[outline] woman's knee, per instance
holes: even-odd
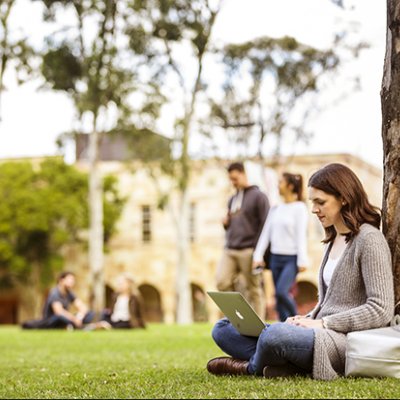
[[[260,336],[261,345],[270,349],[278,350],[280,348],[284,346],[287,338],[287,324],[282,322],[278,322],[270,325],[270,326],[264,329]]]
[[[225,336],[225,332],[227,328],[230,323],[228,319],[227,318],[223,318],[217,322],[212,330],[212,337],[214,341],[218,344],[219,344],[224,337]]]
[[[314,334],[312,329],[303,328],[294,326],[283,322],[279,322],[271,325],[270,327],[265,329],[261,334],[264,335],[263,340],[266,344],[268,346],[276,350],[283,349],[299,347],[300,346],[311,347],[314,340]]]

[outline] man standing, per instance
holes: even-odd
[[[78,298],[74,294],[72,290],[75,285],[75,275],[71,272],[61,272],[58,278],[57,285],[50,292],[48,296],[44,307],[42,320],[32,321],[26,322],[21,326],[26,329],[33,328],[44,329],[63,328],[67,327],[71,329],[78,328],[82,328],[83,324],[91,322],[94,316],[94,312],[89,312],[87,306]],[[76,309],[78,313],[74,314],[69,310],[70,305],[73,305]]]
[[[267,196],[259,190],[257,186],[249,185],[248,180],[243,163],[236,162],[229,165],[228,170],[229,178],[237,193],[228,201],[228,211],[226,216],[223,220],[223,225],[226,232],[226,236],[224,252],[222,259],[217,271],[217,288],[221,291],[231,291],[235,290],[235,283],[240,273],[245,286],[245,296],[258,314],[262,316],[264,315],[262,303],[262,297],[260,275],[254,275],[252,265],[252,255],[267,216],[269,209],[269,202]]]

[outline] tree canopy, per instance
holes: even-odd
[[[88,194],[86,174],[67,164],[58,159],[49,159],[44,161],[37,167],[27,162],[7,162],[0,165],[0,193],[2,200],[0,207],[0,213],[2,217],[0,223],[0,275],[2,284],[11,286],[16,282],[29,282],[30,273],[33,265],[39,265],[42,282],[45,286],[53,277],[53,273],[63,267],[62,247],[71,243],[86,243],[85,234],[88,227],[88,213],[87,198]],[[105,235],[106,239],[110,238],[116,228],[116,223],[122,210],[124,200],[118,195],[115,178],[110,177],[105,179],[104,208]]]
[[[1,120],[1,106],[2,94],[5,88],[4,81],[4,77],[7,69],[13,66],[18,83],[23,83],[30,77],[33,75],[34,71],[32,60],[35,54],[33,48],[28,44],[27,37],[18,33],[13,30],[10,22],[16,0],[2,0],[0,3],[0,83],[0,122]]]
[[[218,100],[212,99],[211,113],[214,124],[226,130],[233,130],[235,140],[246,145],[256,140],[258,156],[263,157],[263,144],[267,135],[273,135],[275,139],[275,152],[279,155],[281,143],[284,137],[293,136],[295,140],[307,140],[309,136],[306,131],[306,121],[313,108],[313,101],[320,86],[320,80],[330,71],[335,70],[339,63],[339,58],[333,50],[322,51],[301,43],[291,37],[276,38],[264,37],[246,43],[225,46],[223,53],[223,61],[225,65],[225,79],[222,94]]]

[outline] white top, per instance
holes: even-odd
[[[268,215],[253,255],[253,260],[257,262],[261,262],[266,249],[271,243],[271,253],[279,255],[297,255],[297,265],[305,267],[309,265],[307,250],[307,237],[308,211],[304,202],[296,201],[297,202],[283,203],[278,205],[271,209]]]
[[[336,258],[334,258],[328,257],[328,258],[323,270],[323,280],[326,286],[329,286],[330,282],[331,282],[332,276],[341,257],[348,243],[345,242],[343,247],[339,255],[336,251]],[[330,246],[326,243],[326,251],[328,251]]]
[[[330,282],[331,282],[332,276],[337,265],[339,260],[339,258],[335,259],[328,258],[323,270],[323,279],[326,286],[329,286]]]
[[[129,321],[130,319],[129,304],[129,296],[121,295],[120,294],[117,298],[112,315],[111,316],[111,321],[115,322],[120,321]]]

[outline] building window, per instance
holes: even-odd
[[[151,225],[151,209],[149,205],[143,205],[142,208],[142,238],[143,242],[150,242],[152,238]]]
[[[189,239],[191,243],[195,242],[196,238],[196,205],[195,203],[191,203],[190,205],[189,216]]]

